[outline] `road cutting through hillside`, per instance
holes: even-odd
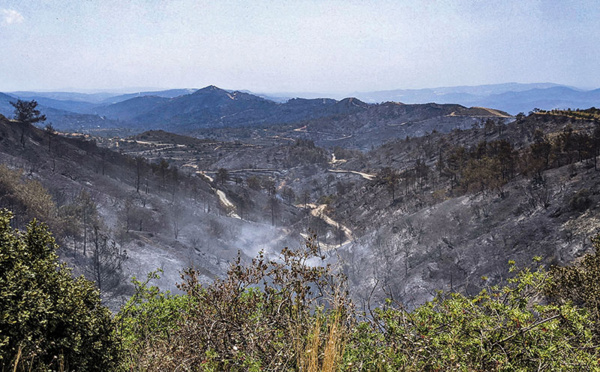
[[[233,218],[240,219],[242,218],[235,212],[236,208],[234,204],[228,199],[226,195],[222,190],[214,189],[212,190],[215,190],[221,204],[225,207],[228,212],[228,216]]]
[[[311,209],[310,211],[311,215],[322,220],[329,225],[335,228],[343,231],[346,238],[339,246],[347,244],[353,241],[353,234],[352,230],[334,220],[325,214],[325,210],[328,205],[324,204],[316,205],[311,203],[307,203],[306,207]],[[335,249],[339,245],[334,245],[322,243],[319,243],[320,246],[326,250],[330,250]],[[300,204],[296,207],[304,207],[304,204]],[[304,234],[300,234],[305,238],[308,238]]]
[[[208,179],[209,182],[214,182],[214,179],[205,172],[207,171],[196,171],[196,174],[198,174]],[[197,165],[196,168],[197,170]]]
[[[358,175],[367,180],[373,180],[375,177],[375,175],[356,171],[348,170],[328,169],[329,172],[338,173],[349,173]]]
[[[329,162],[332,166],[336,166],[336,164],[342,164],[346,162],[348,160],[342,159],[337,159],[335,153],[333,153],[332,156],[331,160]]]
[[[221,190],[215,188],[211,188],[216,194],[219,199],[219,201],[227,211],[227,215],[232,218],[241,219],[241,218],[236,212],[236,207],[227,197],[225,193]],[[214,179],[203,171],[197,171],[196,173],[208,179],[209,182],[214,182]]]

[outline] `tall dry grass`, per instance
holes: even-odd
[[[307,340],[303,342],[302,338],[297,332],[295,339],[297,362],[300,371],[305,372],[332,372],[337,370],[344,354],[348,328],[342,323],[341,311],[335,311],[334,315],[329,317],[329,322],[322,316],[315,315],[315,322],[310,332]],[[324,323],[327,328],[325,334],[321,334]]]

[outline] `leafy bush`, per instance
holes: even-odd
[[[388,302],[387,306],[373,311],[371,320],[361,323],[346,350],[344,368],[348,370],[417,371],[455,371],[576,370],[599,370],[597,347],[592,341],[591,327],[593,323],[584,311],[569,303],[558,305],[545,305],[540,303],[541,294],[549,281],[549,274],[543,269],[532,271],[526,269],[521,271],[503,288],[495,286],[484,290],[476,296],[470,297],[455,293],[445,298],[441,296],[410,312]]]
[[[26,232],[13,231],[10,226],[12,214],[4,210],[0,214],[0,366],[17,370],[35,370],[60,369],[84,371],[105,371],[116,367],[119,361],[119,341],[115,333],[115,326],[109,310],[101,304],[99,294],[92,283],[82,277],[74,279],[64,264],[57,264],[56,243],[44,224],[33,221],[28,225]]]
[[[591,318],[594,322],[593,330],[599,341],[600,339],[600,234],[592,239],[595,250],[593,253],[586,255],[579,261],[572,265],[563,267],[552,267],[550,271],[553,279],[546,288],[546,293],[554,303],[561,304],[571,302],[585,309],[589,312]]]
[[[596,326],[594,315],[568,301],[547,303],[543,294],[555,283],[551,274],[543,268],[518,270],[512,262],[510,271],[515,275],[504,287],[492,286],[471,297],[456,293],[445,295],[441,293],[433,300],[411,311],[387,301],[385,305],[361,315],[355,312],[344,289],[344,278],[335,275],[331,267],[317,267],[318,250],[310,240],[302,251],[283,249],[280,259],[270,261],[260,254],[249,266],[242,265],[240,259],[229,269],[228,276],[209,285],[201,285],[196,271],[188,270],[181,288],[186,294],[182,296],[161,295],[157,289],[146,290],[132,308],[125,307],[123,334],[128,345],[144,345],[135,349],[127,367],[147,370],[252,371],[266,370],[317,371],[431,371],[600,370],[598,348],[593,333]],[[584,304],[596,306],[588,299]]]
[[[125,369],[129,369],[133,366],[144,369],[148,369],[158,362],[152,358],[152,351],[158,344],[171,342],[171,334],[178,329],[178,322],[182,319],[182,315],[189,310],[190,300],[189,296],[173,295],[168,292],[161,292],[158,287],[149,285],[150,281],[159,278],[160,270],[149,273],[145,281],[140,281],[133,277],[132,281],[135,287],[135,293],[121,309],[115,318],[119,328],[119,334],[123,342],[124,349],[127,353],[124,360]]]

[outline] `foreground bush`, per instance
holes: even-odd
[[[586,255],[572,265],[561,267],[552,267],[550,273],[553,279],[546,288],[546,293],[553,302],[560,304],[571,302],[574,304],[587,310],[596,327],[592,328],[598,343],[600,340],[600,235],[591,239],[594,247],[594,252]]]
[[[13,231],[10,226],[12,214],[6,211],[0,211],[0,365],[3,370],[54,370],[105,371],[117,368],[120,343],[115,334],[115,326],[109,310],[101,304],[99,294],[92,283],[82,278],[74,279],[65,265],[58,264],[54,240],[44,225],[34,221],[29,224],[26,232]]]
[[[119,328],[119,332],[125,352],[125,359],[122,369],[129,370],[133,368],[140,369],[147,369],[162,361],[154,361],[153,358],[158,357],[154,351],[161,345],[172,341],[173,334],[178,328],[178,323],[189,309],[189,296],[173,295],[168,292],[161,292],[158,287],[149,285],[150,280],[159,279],[159,271],[149,273],[146,280],[142,282],[133,277],[135,293],[120,310],[115,319]]]
[[[242,265],[239,258],[231,267],[226,278],[207,285],[199,285],[197,273],[193,270],[186,271],[180,288],[186,296],[168,296],[138,285],[138,293],[149,294],[144,302],[131,302],[119,316],[120,321],[128,325],[122,335],[144,354],[131,356],[129,365],[142,370],[204,370],[209,371],[292,370],[333,371],[340,364],[345,340],[348,336],[353,313],[343,286],[343,278],[333,274],[330,266],[309,265],[309,260],[318,259],[316,246],[310,240],[304,248],[296,251],[284,249],[279,260],[268,260],[261,254],[247,266]],[[148,326],[147,317],[148,312],[158,315],[164,327]],[[174,306],[177,302],[184,306]]]
[[[541,268],[535,271],[527,269],[517,272],[514,266],[510,269],[517,274],[506,286],[487,288],[474,297],[469,297],[459,294],[451,294],[445,298],[441,296],[410,312],[388,302],[386,307],[375,309],[370,320],[360,324],[352,335],[352,341],[346,351],[344,369],[350,370],[407,371],[588,371],[599,370],[598,347],[593,341],[592,330],[594,323],[588,316],[586,311],[567,302],[561,305],[541,304],[542,294],[551,281],[549,274]]]
[[[129,366],[142,370],[242,371],[276,370],[295,371],[510,371],[550,370],[555,371],[600,370],[598,346],[594,341],[593,331],[596,326],[586,310],[566,301],[557,305],[545,302],[544,292],[554,283],[550,274],[541,267],[535,270],[511,268],[514,276],[504,287],[491,286],[472,298],[459,294],[440,295],[432,301],[409,312],[391,301],[367,314],[356,314],[343,288],[343,278],[333,275],[330,267],[316,267],[308,264],[317,251],[309,241],[305,250],[294,252],[285,249],[279,261],[267,261],[261,255],[246,267],[238,262],[232,266],[226,278],[205,286],[199,284],[195,272],[188,270],[181,288],[187,293],[183,296],[166,296],[149,289],[149,298],[127,310],[131,314],[158,314],[152,321],[145,315],[127,321],[138,326],[129,328],[127,337],[142,347]]]

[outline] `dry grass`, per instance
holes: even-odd
[[[323,335],[321,331],[323,323],[322,317],[318,316],[315,317],[316,320],[305,345],[300,337],[295,337],[296,344],[297,364],[300,371],[311,372],[332,372],[337,370],[345,349],[345,338],[346,330],[342,323],[341,318],[340,311],[336,311],[335,314],[328,323],[328,333]],[[299,336],[297,332],[295,336]]]
[[[341,316],[339,310],[335,314],[333,321],[329,328],[329,333],[326,344],[324,354],[322,368],[321,370],[325,372],[331,372],[337,369],[344,353],[345,345],[345,341],[346,330],[341,321]]]

